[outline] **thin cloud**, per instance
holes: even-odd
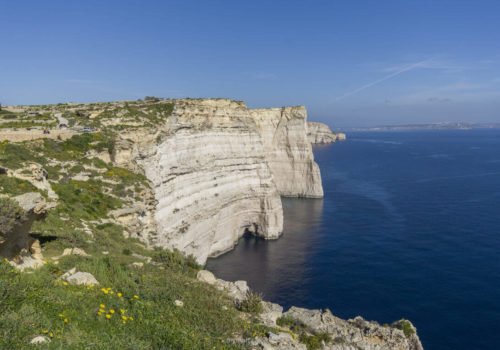
[[[460,65],[449,61],[435,58],[423,61],[419,66],[420,69],[437,70],[451,72],[455,72],[462,71],[467,68],[463,65]],[[388,67],[384,68],[382,71],[389,73],[398,71],[402,69],[408,65],[398,64]]]
[[[354,95],[362,91],[374,86],[391,79],[396,77],[406,72],[419,68],[424,67],[428,62],[432,61],[433,58],[414,63],[406,66],[384,77],[364,85],[356,89],[346,93],[333,100],[338,101],[343,99]]]

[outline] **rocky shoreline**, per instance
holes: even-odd
[[[262,301],[262,308],[257,317],[263,325],[277,329],[277,331],[267,333],[265,337],[259,337],[249,342],[253,349],[276,350],[283,350],[294,349],[307,350],[306,345],[300,341],[307,337],[315,337],[322,350],[382,350],[386,349],[401,350],[423,350],[417,331],[410,321],[403,319],[388,325],[382,325],[373,321],[368,321],[359,316],[353,319],[345,320],[333,315],[330,310],[313,310],[293,306],[285,312],[282,306],[271,302]],[[242,303],[249,295],[251,291],[246,281],[240,281],[230,282],[218,279],[208,270],[200,270],[197,275],[197,279],[214,286],[220,290],[226,291],[236,304]],[[245,342],[241,339],[236,341]]]

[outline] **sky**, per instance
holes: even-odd
[[[351,0],[339,1],[303,0],[244,1],[228,0],[195,1],[65,0],[0,0],[0,101],[3,105],[102,101],[136,99],[149,95],[164,97],[226,97],[245,101],[249,107],[304,105],[308,108],[309,119],[323,121],[335,128],[395,124],[463,121],[468,122],[500,122],[500,1],[478,0],[414,0]]]

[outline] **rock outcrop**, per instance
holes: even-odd
[[[284,313],[284,317],[298,321],[314,333],[319,333],[328,334],[332,342],[326,342],[322,349],[328,350],[348,350],[353,349],[376,350],[390,349],[395,350],[424,350],[417,335],[415,327],[408,321],[404,320],[393,324],[384,326],[377,323],[364,320],[361,316],[346,321],[335,316],[328,310],[322,311],[291,307],[288,311]],[[405,328],[400,330],[400,322],[405,322]]]
[[[344,133],[337,133],[336,136],[337,134],[337,139],[338,141],[342,141],[346,140],[346,134]]]
[[[313,144],[325,144],[332,143],[338,141],[343,141],[347,139],[345,133],[335,133],[331,130],[329,126],[323,123],[317,122],[307,122],[307,134],[309,142]]]
[[[266,109],[250,109],[242,102],[225,99],[188,99],[158,102],[174,104],[173,113],[159,124],[155,130],[128,130],[122,133],[116,143],[113,156],[114,164],[145,173],[152,186],[155,200],[146,200],[141,206],[147,210],[134,211],[123,209],[111,213],[121,223],[126,221],[138,223],[130,226],[144,227],[145,218],[137,213],[155,213],[155,225],[148,225],[148,233],[139,238],[151,245],[174,248],[194,257],[203,264],[208,257],[214,257],[232,249],[238,240],[246,231],[267,239],[276,239],[281,235],[283,224],[283,215],[280,196],[307,197],[319,198],[323,196],[323,192],[319,168],[314,159],[311,146],[307,139],[306,130],[307,113],[304,107],[289,107]]]
[[[190,100],[177,102],[173,113],[163,127],[163,134],[159,140],[142,151],[143,157],[139,162],[153,186],[157,203],[155,216],[158,228],[158,236],[154,239],[153,244],[177,249],[196,258],[198,262],[204,263],[208,257],[219,255],[232,248],[246,230],[267,239],[275,239],[282,233],[283,215],[280,197],[267,161],[262,138],[251,115],[243,103],[227,100]]]
[[[2,235],[0,242],[0,256],[11,260],[12,265],[21,270],[40,267],[44,262],[40,242],[33,238],[29,234],[32,223],[39,217],[55,206],[55,202],[47,202],[39,192],[29,192],[12,198],[17,203],[24,213],[16,222],[12,229]]]
[[[324,197],[319,166],[315,162],[310,143],[307,138],[307,111],[302,105],[297,107],[289,107],[265,109],[254,109],[249,111],[261,136],[264,147],[266,158],[274,178],[277,189],[282,196],[320,198]]]
[[[262,300],[262,308],[258,318],[262,324],[276,330],[251,340],[250,347],[254,349],[282,350],[295,349],[308,349],[300,340],[316,336],[317,341],[321,343],[321,350],[383,350],[387,349],[396,350],[424,350],[415,328],[411,322],[406,320],[401,320],[389,325],[381,325],[377,322],[367,321],[359,316],[353,319],[345,320],[335,316],[328,310],[311,310],[292,306],[288,311],[284,312],[282,306]],[[209,271],[201,269],[196,276],[199,281],[212,285],[218,289],[226,291],[234,301],[237,306],[250,294],[250,289],[245,281],[228,282],[217,278]],[[299,332],[299,336],[290,334],[293,332]]]
[[[317,122],[307,122],[307,134],[309,142],[313,144],[323,144],[332,143],[337,140],[337,134],[333,133],[329,126],[323,123]]]

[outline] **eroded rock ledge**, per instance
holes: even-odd
[[[284,313],[282,305],[261,301],[262,307],[258,315],[260,322],[267,327],[275,328],[273,332],[268,332],[266,336],[252,339],[250,345],[252,349],[284,350],[295,349],[307,350],[307,346],[303,342],[312,341],[318,344],[320,349],[327,350],[417,350],[423,350],[417,331],[410,321],[402,319],[391,324],[382,325],[373,321],[368,321],[359,316],[353,319],[345,320],[335,316],[328,310],[313,310],[296,307],[292,307]],[[221,290],[225,290],[237,305],[241,302],[250,294],[250,289],[245,281],[228,282],[217,278],[208,270],[200,270],[197,276],[198,280],[212,285]]]
[[[325,144],[332,143],[338,141],[342,141],[346,139],[346,135],[343,133],[335,133],[331,130],[329,126],[323,123],[317,122],[307,122],[307,136],[310,143],[315,144]]]

